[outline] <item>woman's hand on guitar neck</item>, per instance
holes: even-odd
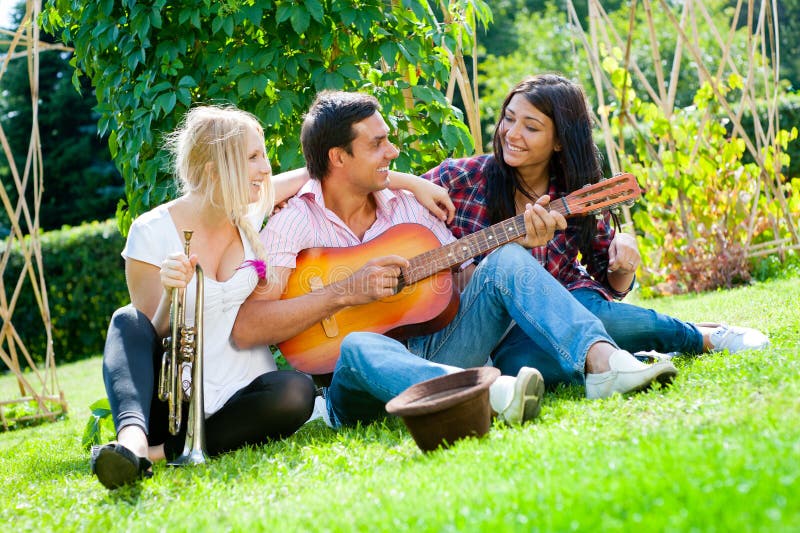
[[[390,177],[390,183],[389,188],[393,190],[402,189],[408,190],[414,195],[418,202],[426,208],[435,216],[446,223],[452,222],[455,212],[455,207],[450,198],[446,189],[424,178],[409,174],[391,170],[389,175]]]
[[[370,261],[346,279],[332,284],[329,288],[343,297],[342,302],[346,305],[359,305],[367,303],[394,295],[397,291],[399,280],[402,270],[408,267],[408,261],[400,256],[393,255],[376,258]]]
[[[528,248],[532,248],[542,246],[552,239],[557,229],[564,230],[567,226],[566,220],[562,214],[556,211],[549,210],[550,199],[548,195],[543,195],[537,199],[535,204],[526,204],[524,215],[525,225],[527,231],[526,236],[518,239],[519,243]]]

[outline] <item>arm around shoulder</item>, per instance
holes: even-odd
[[[272,181],[275,192],[275,202],[278,203],[285,201],[296,194],[310,178],[307,169],[304,167],[280,173],[273,176]]]
[[[448,194],[447,189],[423,178],[411,174],[403,173],[396,171],[390,171],[390,184],[389,188],[393,190],[404,189],[410,191],[420,203],[426,207],[434,216],[448,223],[451,222],[455,214],[455,207]]]

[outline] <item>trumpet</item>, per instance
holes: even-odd
[[[186,291],[174,289],[172,293],[170,335],[163,339],[164,352],[162,358],[158,392],[159,398],[168,403],[169,419],[169,430],[172,435],[179,434],[182,422],[183,401],[189,401],[189,407],[186,437],[182,455],[168,464],[172,466],[180,466],[188,464],[201,464],[206,462],[204,412],[203,377],[203,332],[204,278],[202,268],[196,265],[196,294],[194,326],[187,326],[185,319]],[[184,253],[189,256],[190,242],[193,232],[184,229]],[[183,373],[184,365],[191,365],[190,380],[183,381]]]

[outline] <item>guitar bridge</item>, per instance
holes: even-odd
[[[321,324],[326,336],[330,338],[336,338],[339,334],[339,330],[338,325],[334,316],[332,315],[322,319]],[[309,280],[309,284],[312,292],[321,290],[324,286],[324,285],[320,277],[316,276],[312,276]]]

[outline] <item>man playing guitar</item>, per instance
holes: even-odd
[[[310,180],[281,212],[270,219],[261,235],[268,252],[272,276],[263,286],[255,290],[239,311],[232,338],[239,347],[282,343],[316,327],[332,338],[349,325],[337,319],[337,313],[369,308],[374,302],[390,301],[404,284],[409,263],[405,256],[389,253],[368,260],[359,267],[344,267],[328,281],[309,275],[310,291],[282,299],[302,250],[323,247],[360,247],[401,223],[420,224],[434,234],[442,246],[455,240],[448,228],[408,194],[386,190],[390,164],[400,153],[388,138],[389,130],[375,98],[360,93],[322,92],[305,117],[301,138]],[[335,427],[368,422],[385,416],[384,404],[414,383],[482,364],[514,321],[551,356],[580,361],[580,371],[599,375],[586,395],[593,398],[643,389],[655,381],[669,382],[678,372],[669,361],[646,365],[615,345],[597,319],[583,307],[523,248],[544,245],[567,222],[559,212],[548,210],[550,200],[545,195],[524,211],[524,238],[496,249],[476,266],[469,264],[454,275],[459,303],[450,322],[437,331],[409,338],[404,343],[366,328],[344,336],[326,396],[330,420]],[[523,367],[516,377],[502,376],[489,388],[492,408],[506,423],[517,424],[537,416],[543,388],[542,376],[533,368]],[[445,281],[440,290],[449,294],[452,286]]]

